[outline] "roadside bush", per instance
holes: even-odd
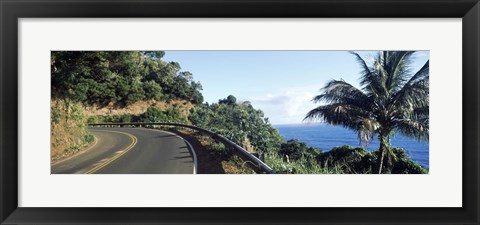
[[[218,103],[208,104],[203,104],[194,108],[190,112],[189,119],[194,125],[208,129],[228,138],[241,146],[245,139],[248,139],[253,147],[255,152],[260,153],[265,153],[269,152],[278,153],[281,143],[284,142],[277,129],[273,128],[261,110],[257,110],[247,101],[239,103],[233,95],[229,95],[226,99],[221,99]]]
[[[281,144],[279,152],[282,157],[288,156],[290,160],[301,160],[299,159],[313,160],[315,161],[318,156],[322,153],[320,149],[316,148],[308,147],[306,144],[295,139],[291,139],[286,142]]]
[[[417,163],[411,160],[407,159],[401,159],[395,163],[392,169],[392,173],[395,174],[427,174],[428,172],[428,170],[427,170]]]
[[[392,147],[386,154],[391,154],[390,159],[386,156],[384,162],[384,169],[387,173],[398,174],[427,174],[428,170],[416,162],[411,159],[408,153],[405,149],[397,148]],[[371,156],[367,162],[367,159],[365,164],[370,164],[371,166],[376,168],[379,151],[378,150],[371,152]]]
[[[344,146],[334,147],[331,151],[321,154],[318,158],[318,162],[321,164],[325,164],[330,167],[339,167],[343,168],[346,172],[351,173],[365,173],[367,168],[370,168],[370,160],[363,160],[365,156],[365,159],[369,159],[370,155],[368,151],[363,148],[354,148],[351,146],[346,145]]]
[[[89,134],[85,135],[84,139],[86,143],[90,143],[94,141],[94,136],[92,134]]]
[[[233,155],[233,150],[227,147],[222,143],[221,142],[213,141],[212,145],[211,146],[212,150],[216,153],[222,158],[225,159],[230,159]]]
[[[89,123],[118,123],[122,122],[125,123],[136,122],[138,121],[138,117],[134,115],[130,114],[123,114],[121,115],[104,115],[90,116],[87,121]]]
[[[315,162],[309,161],[303,158],[299,160],[287,162],[281,156],[274,153],[267,153],[265,156],[265,163],[270,166],[275,173],[284,174],[341,174],[345,172],[339,167],[329,167],[326,165],[322,165]]]
[[[156,106],[151,106],[147,108],[146,112],[139,116],[139,122],[160,122],[181,123],[188,123],[187,119],[183,117],[182,116],[179,109],[172,107],[164,111],[159,110]]]

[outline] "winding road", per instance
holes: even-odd
[[[51,165],[51,173],[54,174],[192,174],[196,173],[195,164],[195,155],[194,151],[189,143],[175,134],[168,132],[159,130],[142,128],[92,128],[90,130],[95,137],[95,142],[90,148],[69,158],[62,160]]]

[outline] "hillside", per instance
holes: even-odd
[[[182,71],[179,63],[162,61],[163,52],[132,51],[128,52],[102,52],[62,51],[52,53],[51,69],[52,73],[52,124],[51,128],[52,150],[52,161],[63,158],[85,149],[92,140],[88,133],[86,123],[110,122],[176,122],[188,124],[192,124],[212,130],[231,139],[252,153],[264,153],[278,149],[282,140],[277,130],[272,127],[264,116],[262,111],[254,109],[248,102],[237,104],[236,100],[232,95],[211,105],[203,104],[202,87],[199,82],[194,81],[192,72]],[[198,136],[204,146],[212,150],[215,156],[222,159],[226,167],[235,167],[228,163],[233,156],[231,150],[213,140]],[[68,102],[74,105],[75,110],[68,110],[59,106],[58,102]],[[65,123],[55,121],[57,117],[69,119],[71,126],[65,126]],[[60,140],[70,140],[64,142]]]
[[[163,61],[164,51],[53,51],[51,57],[51,80],[52,84],[51,117],[51,162],[56,161],[79,152],[88,147],[94,140],[87,128],[87,123],[114,122],[172,122],[190,124],[205,128],[226,137],[262,159],[278,173],[372,173],[378,157],[378,151],[369,152],[364,149],[345,146],[335,148],[328,152],[313,148],[295,140],[284,141],[277,129],[273,128],[261,109],[256,109],[248,102],[239,102],[232,94],[211,104],[203,102],[202,89],[200,82],[195,81],[192,73],[181,70],[180,63]],[[203,154],[212,158],[206,161],[217,162],[225,173],[249,173],[243,162],[234,155],[232,150],[217,141],[194,132],[175,130],[193,139],[201,148],[210,152]],[[404,150],[391,148],[389,152],[393,155],[386,163],[390,170],[396,173],[426,173],[426,170],[411,160]]]

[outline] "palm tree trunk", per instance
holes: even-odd
[[[377,162],[378,166],[379,164],[378,170],[378,174],[381,174],[382,172],[383,165],[385,153],[385,151],[387,147],[386,137],[382,135],[380,135],[379,140],[380,138],[380,143],[379,154]]]

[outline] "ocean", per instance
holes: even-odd
[[[367,150],[372,151],[378,149],[379,145],[378,137],[373,139],[368,146],[360,146],[358,140],[356,132],[339,126],[334,126],[326,124],[317,123],[315,124],[272,125],[278,129],[280,134],[283,136],[284,140],[297,139],[302,142],[304,142],[309,146],[318,148],[325,152],[331,150],[333,147],[345,145],[350,145],[354,147],[365,147]],[[408,138],[396,132],[395,134],[391,139],[391,145],[394,147],[402,148],[406,149],[412,159],[426,168],[429,168],[429,146],[428,142],[417,141],[416,139]]]

